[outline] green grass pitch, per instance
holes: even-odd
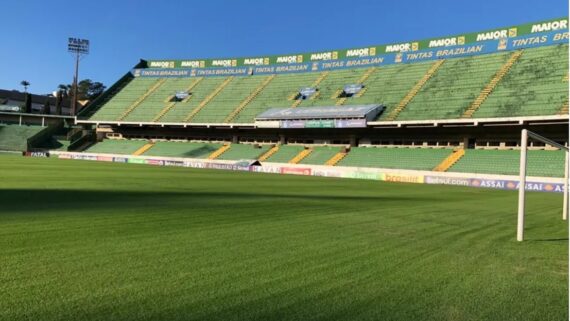
[[[568,320],[568,229],[561,219],[562,195],[529,192],[526,236],[529,241],[515,242],[517,192],[443,186],[389,183],[359,180],[292,176],[49,159],[31,159],[13,156],[0,156],[0,320],[415,320]]]

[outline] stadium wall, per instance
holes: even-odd
[[[50,153],[61,159],[68,159],[153,165],[158,166],[168,166],[228,170],[297,175],[375,180],[391,182],[429,184],[450,185],[507,190],[518,190],[519,180],[518,176],[502,175],[493,175],[469,173],[458,173],[386,169],[355,167],[285,164],[263,162],[260,166],[252,165],[249,160],[235,161],[210,160],[164,157],[157,157],[86,153],[59,152],[55,151]],[[552,192],[563,193],[564,178],[538,177],[528,177],[525,187],[528,191]]]

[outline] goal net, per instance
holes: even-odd
[[[547,138],[525,129],[523,129],[521,135],[519,192],[518,211],[517,234],[517,241],[523,241],[524,237],[525,207],[526,193],[528,189],[532,189],[532,181],[528,178],[537,177],[542,177],[551,178],[553,182],[558,182],[552,186],[563,184],[563,190],[562,219],[567,221],[568,209],[568,148],[560,143]]]

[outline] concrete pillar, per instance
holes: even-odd
[[[239,143],[239,137],[237,135],[233,135],[232,138],[232,143],[235,144]]]
[[[358,143],[356,137],[357,136],[351,135],[349,138],[350,142],[350,146],[353,147],[357,147]]]

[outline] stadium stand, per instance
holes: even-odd
[[[26,151],[28,148],[31,139],[35,136],[41,133],[47,127],[35,126],[20,125],[8,124],[0,124],[0,150],[11,151]]]
[[[308,87],[313,88],[314,88],[318,91],[315,94],[308,98],[309,100],[313,100],[320,96],[321,93],[320,88],[320,84],[329,76],[330,72],[331,71],[326,71],[324,72],[319,74],[318,78]],[[297,93],[297,96],[294,92],[290,97],[290,101],[292,99],[294,103],[290,106],[293,108],[300,106],[307,98],[305,97],[300,97]]]
[[[386,119],[390,121],[395,120],[399,115],[407,106],[422,88],[433,76],[443,64],[446,60],[439,60],[432,64],[428,70],[396,106],[391,111],[388,115]]]
[[[63,127],[54,131],[53,135],[48,135],[45,139],[41,140],[32,146],[34,148],[47,150],[66,151],[68,150],[72,142],[73,141],[81,136],[81,128],[73,127],[71,128],[67,127]]]
[[[431,170],[436,167],[439,163],[449,155],[450,149],[414,148],[395,148],[373,147],[357,147],[352,149],[344,158],[338,162],[337,166],[345,166],[368,167],[389,168],[412,169],[419,170]]]
[[[148,92],[151,88],[158,80],[150,78],[136,78],[132,80],[121,90],[100,108],[92,117],[92,119],[107,120],[116,120],[140,99],[144,94]]]
[[[264,145],[258,146],[260,145],[242,144],[231,144],[229,149],[216,158],[220,160],[233,160],[250,159],[248,160],[258,159],[262,155],[269,150],[270,146],[268,145]]]
[[[447,171],[462,158],[465,154],[465,150],[463,148],[460,148],[453,150],[452,153],[433,169],[433,171],[436,171],[443,172]]]
[[[463,172],[476,173],[495,174],[518,175],[519,171],[520,150],[495,150],[473,149],[466,151],[464,156],[447,171],[453,172]],[[540,176],[563,177],[564,171],[564,152],[560,151],[538,150],[529,150],[527,158],[527,175],[532,176]]]
[[[531,116],[542,115],[556,115],[563,104],[568,101],[568,83],[563,80],[568,71],[568,44],[526,49],[517,63],[513,65],[511,70],[497,86],[493,92],[472,116],[477,118],[490,117],[505,117],[519,115]]]
[[[298,145],[282,145],[278,147],[278,151],[266,159],[266,161],[271,162],[283,163],[287,163],[293,159],[297,155],[304,150],[304,146]]]
[[[41,149],[53,150],[58,151],[67,151],[71,143],[66,137],[58,136],[54,136],[36,146],[34,146],[38,148]]]
[[[193,122],[202,123],[222,123],[234,109],[263,83],[266,77],[234,77],[232,81],[225,86],[221,88],[217,95],[202,109],[195,116],[192,120]]]
[[[551,24],[538,23],[468,34],[444,39],[440,38],[396,45],[258,58],[142,61],[77,118],[94,134],[84,144],[104,139],[86,151],[97,152],[226,160],[257,160],[261,162],[318,165],[516,175],[518,170],[521,129],[535,130],[562,144],[568,144],[568,52],[567,29],[542,31]],[[561,176],[560,153],[549,150],[534,150],[529,152],[529,175]],[[374,106],[374,113],[356,117],[350,111],[367,105]],[[147,138],[139,141],[110,141],[104,137]],[[490,36],[504,31],[508,35],[497,40]]]
[[[143,154],[154,146],[154,142],[150,141],[151,142],[147,142],[146,144],[142,146],[134,152],[133,153],[132,155],[138,156]]]
[[[462,59],[451,59],[441,66],[437,72],[398,116],[398,120],[436,119],[456,118],[468,108],[477,95],[509,55],[502,53],[485,56],[475,56]]]
[[[180,81],[178,83],[176,88],[171,89],[176,90],[181,87],[185,87],[184,92],[189,95],[180,101],[180,103],[186,103],[193,98],[194,94],[193,89],[204,80],[204,78],[200,77],[191,82],[190,85],[186,86]],[[170,110],[177,106],[178,101],[173,101],[175,95],[169,95],[165,101],[166,105],[162,108],[160,112],[151,119],[153,122],[157,122],[161,120]]]
[[[159,79],[154,83],[152,85],[147,91],[134,102],[124,111],[121,114],[117,120],[123,120],[127,117],[139,106],[150,96],[168,80],[164,78],[163,79]]]
[[[506,52],[442,60],[368,68],[287,74],[196,78],[135,78],[93,115],[92,120],[147,122],[240,123],[252,123],[255,116],[271,107],[301,107],[382,103],[387,109],[378,120],[414,120],[500,117],[546,115],[559,114],[568,98],[564,77],[568,67],[568,44],[561,44],[512,52]],[[358,83],[365,84],[365,89],[352,97],[340,97],[344,85]],[[319,91],[308,99],[298,99],[298,90],[303,87],[315,87]],[[192,91],[189,98],[181,102],[171,102],[174,92],[182,90]],[[521,89],[525,90],[525,95],[512,95],[515,91],[520,93]]]
[[[357,80],[355,84],[360,85],[364,85],[364,84],[377,69],[377,68],[373,67],[371,68],[370,68]],[[332,98],[336,98],[337,100],[334,105],[340,106],[345,104],[349,97],[347,96],[342,96],[343,92],[344,91],[340,89],[335,92],[335,93]],[[368,87],[364,87],[357,93],[355,97],[359,97],[363,95],[366,91]]]
[[[271,107],[289,107],[292,103],[292,99],[298,94],[297,90],[302,87],[307,86],[315,79],[315,73],[304,73],[302,74],[290,74],[276,75],[274,79],[246,106],[241,111],[234,119],[233,122],[251,123],[255,116],[268,109]]]
[[[498,84],[509,71],[517,60],[519,59],[523,52],[522,50],[518,50],[511,54],[509,58],[501,67],[493,77],[490,82],[486,85],[469,107],[463,114],[462,117],[467,118],[472,117],[473,115],[492,92]]]
[[[189,98],[184,101],[177,103],[162,116],[161,117],[160,121],[167,122],[183,122],[185,118],[189,116],[196,109],[202,107],[210,101],[209,94],[224,83],[226,79],[222,77],[210,77],[196,80],[199,81],[192,90]],[[192,83],[188,83],[188,86],[192,86]],[[161,111],[157,111],[158,115]]]
[[[304,149],[299,152],[296,156],[291,159],[288,163],[293,164],[297,164],[303,160],[305,158],[312,153],[313,149],[312,147],[304,147]]]
[[[339,152],[329,159],[325,164],[326,165],[330,166],[334,166],[337,164],[348,155],[348,152],[346,151],[342,151],[340,152]]]
[[[259,95],[262,91],[275,77],[275,75],[270,75],[245,99],[238,105],[238,107],[229,114],[224,121],[225,122],[227,123],[232,121],[250,102]]]
[[[271,157],[274,154],[278,151],[280,146],[278,145],[273,145],[269,150],[259,157],[258,161],[264,161]]]
[[[339,147],[325,146],[314,146],[312,152],[299,162],[299,164],[322,165],[324,164],[338,153],[339,153],[340,149]]]
[[[204,159],[217,150],[222,146],[222,144],[208,143],[186,142],[162,141],[156,141],[152,148],[141,154],[145,156],[154,156],[177,157],[191,158]]]
[[[402,147],[353,147],[346,151],[344,147],[334,146],[274,145],[227,144],[200,142],[156,141],[150,144],[148,140],[107,139],[90,147],[86,152],[95,153],[135,155],[139,150],[151,145],[139,155],[146,156],[179,157],[184,158],[228,160],[258,159],[266,162],[358,167],[418,170],[513,175],[518,175],[519,167],[520,149],[478,149]],[[558,150],[532,149],[528,151],[528,176],[563,177],[564,152]],[[6,146],[5,136],[0,135],[0,147]],[[16,147],[9,150],[18,150],[24,145],[21,139]]]
[[[130,113],[121,120],[128,121],[152,121],[157,114],[156,107],[165,104],[165,100],[169,100],[172,99],[173,93],[181,88],[185,87],[184,85],[191,80],[185,79],[165,79],[165,81],[145,99]]]
[[[344,70],[331,72],[318,83],[315,80],[316,86],[319,90],[316,94],[308,99],[300,101],[298,107],[323,106],[329,106],[336,105],[338,99],[344,85],[356,83],[361,76],[368,70],[361,68],[360,69]]]
[[[88,148],[85,152],[92,153],[117,154],[127,154],[131,155],[149,142],[145,140],[127,140],[125,139],[121,140],[107,139]]]

